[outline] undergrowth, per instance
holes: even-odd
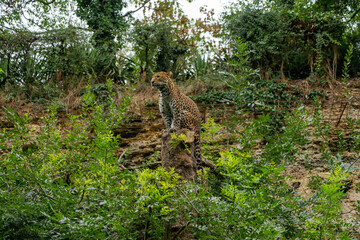
[[[341,200],[344,195],[342,189],[349,174],[342,165],[335,166],[326,180],[315,190],[312,198],[306,200],[300,196],[286,183],[287,177],[283,174],[289,163],[294,162],[301,153],[298,147],[306,143],[309,133],[306,128],[315,122],[303,108],[286,115],[283,129],[274,131],[269,124],[269,116],[265,115],[250,123],[242,123],[244,128],[240,133],[241,137],[237,148],[221,153],[221,157],[216,159],[217,175],[206,169],[199,171],[197,183],[182,182],[173,170],[169,171],[159,168],[152,170],[145,167],[136,171],[120,170],[114,151],[117,145],[117,139],[110,130],[118,119],[112,118],[112,114],[122,116],[126,109],[126,104],[117,107],[118,112],[113,112],[101,105],[95,105],[90,91],[83,97],[87,112],[82,115],[70,116],[69,128],[64,131],[57,122],[56,107],[51,107],[43,122],[44,127],[35,139],[32,134],[34,130],[29,127],[30,118],[26,115],[21,117],[11,109],[3,109],[9,120],[14,123],[14,128],[1,133],[2,148],[10,151],[2,154],[0,182],[1,191],[0,200],[1,204],[0,235],[2,239],[170,239],[181,238],[182,234],[189,234],[197,239],[343,239],[349,238],[352,226],[341,219]],[[203,125],[206,142],[210,145],[220,129],[211,119]],[[253,152],[258,138],[266,139],[267,144],[263,146],[260,155]],[[95,138],[90,138],[88,132],[89,128],[94,128]],[[210,154],[204,146],[204,154]],[[175,232],[172,226],[179,226]]]
[[[307,145],[310,137],[326,137],[331,130],[322,119],[319,110],[312,114],[301,107],[291,113],[285,113],[280,127],[273,124],[269,113],[253,121],[235,120],[243,127],[237,133],[239,137],[236,147],[221,153],[220,157],[213,155],[208,145],[216,145],[222,126],[216,124],[211,117],[203,126],[203,154],[216,163],[216,170],[199,169],[197,182],[187,182],[180,180],[174,170],[166,171],[161,167],[154,170],[144,167],[134,171],[123,170],[115,153],[119,138],[113,135],[112,128],[118,125],[128,106],[129,97],[124,96],[121,102],[114,102],[112,83],[108,80],[107,87],[110,94],[101,102],[97,102],[89,86],[83,98],[85,112],[80,115],[69,115],[68,127],[64,128],[58,123],[56,106],[50,107],[48,113],[42,120],[42,127],[36,137],[29,124],[31,120],[27,115],[21,116],[8,107],[3,110],[14,127],[1,132],[0,139],[2,152],[0,166],[0,238],[5,239],[179,239],[186,235],[196,239],[349,239],[354,225],[344,222],[341,216],[341,201],[345,194],[343,190],[351,170],[331,150],[330,143],[324,142],[322,154],[324,159],[338,159],[338,161],[329,161],[330,174],[313,192],[312,198],[302,198],[287,182],[288,178],[284,172],[290,164],[300,159],[304,153],[299,148]],[[349,117],[348,121],[356,130],[358,123]],[[314,134],[308,131],[309,125],[316,128]],[[358,142],[355,137],[353,147],[358,148]],[[258,150],[260,138],[264,144]]]

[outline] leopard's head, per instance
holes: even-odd
[[[161,89],[167,86],[170,81],[171,81],[172,73],[170,72],[159,72],[154,75],[153,76],[151,80],[151,84],[153,88]]]

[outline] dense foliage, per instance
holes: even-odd
[[[307,77],[311,73],[324,74],[330,78],[335,79],[338,74],[337,69],[339,57],[344,57],[344,52],[339,51],[339,48],[347,46],[353,41],[349,36],[358,35],[358,30],[352,28],[352,23],[347,22],[349,15],[344,16],[345,7],[356,11],[355,2],[344,3],[343,9],[333,5],[324,5],[318,1],[305,3],[302,1],[293,1],[292,3],[284,4],[279,3],[265,7],[263,3],[258,5],[246,5],[241,8],[238,4],[231,7],[229,12],[225,12],[223,16],[225,30],[235,42],[239,38],[249,43],[250,57],[250,61],[253,67],[261,69],[261,78],[271,78],[272,74],[280,72],[281,74],[291,78]],[[346,13],[353,15],[355,12]]]
[[[168,72],[171,71],[177,74],[178,60],[184,56],[188,49],[184,42],[176,41],[176,35],[170,24],[163,22],[151,24],[136,22],[134,26],[132,37],[134,42],[134,49],[138,54],[141,67],[141,72],[146,73],[148,82],[154,72],[164,71]]]
[[[204,18],[194,20],[185,15],[179,1],[53,0],[5,0],[0,3],[0,85],[1,123],[8,125],[0,133],[0,239],[180,239],[185,236],[189,239],[352,239],[359,233],[359,220],[343,218],[342,203],[359,158],[360,138],[360,122],[353,104],[357,99],[350,95],[351,80],[359,74],[360,58],[359,5],[357,0],[257,0],[250,3],[236,2],[224,10],[220,20],[216,19],[213,11],[201,8]],[[160,167],[150,167],[145,164],[131,170],[123,166],[123,156],[117,153],[121,136],[114,133],[114,129],[126,126],[131,108],[133,91],[144,95],[149,106],[156,101],[146,95],[151,75],[158,71],[173,71],[176,80],[183,80],[183,87],[194,94],[192,98],[212,113],[222,104],[234,112],[223,126],[210,117],[202,125],[202,154],[216,165],[216,169],[199,169],[197,182],[185,182],[174,170],[166,171]],[[311,170],[311,159],[317,157],[328,173],[321,177],[312,176],[308,184],[308,197],[301,196],[287,174],[291,165],[298,161]],[[335,124],[325,119],[321,107],[328,97],[326,91],[340,85],[339,97],[344,104]],[[39,119],[41,127],[35,129],[29,116],[4,105],[26,102],[49,109]],[[310,142],[318,144],[319,150],[316,156],[311,150]],[[346,163],[343,159],[347,150],[354,154]],[[299,78],[304,78],[302,88],[293,83]],[[153,163],[160,159],[158,151],[150,159]],[[233,136],[225,140],[224,128]],[[60,116],[65,110],[68,115],[65,122]],[[143,13],[141,18],[135,19],[140,9]],[[182,135],[173,144],[183,141]]]
[[[94,62],[98,56],[95,50],[86,42],[87,38],[86,34],[79,32],[72,28],[66,28],[54,32],[39,34],[28,32],[21,32],[11,33],[11,31],[3,31],[1,37],[1,59],[0,66],[2,70],[1,80],[2,88],[6,87],[15,90],[20,86],[30,100],[37,99],[59,97],[57,90],[64,91],[68,90],[77,85],[83,74],[92,74]]]
[[[290,79],[312,77],[320,79],[325,76],[329,85],[337,76],[341,76],[345,54],[351,43],[354,51],[349,69],[350,76],[354,76],[358,73],[359,51],[358,11],[356,1],[340,1],[329,5],[319,1],[256,1],[252,4],[233,4],[223,14],[221,26],[214,18],[214,13],[203,8],[204,19],[191,20],[185,15],[177,1],[156,1],[151,4],[147,1],[49,1],[5,1],[0,5],[3,12],[1,16],[0,85],[2,89],[17,89],[21,86],[28,96],[52,98],[57,88],[72,88],[71,83],[77,84],[90,75],[102,83],[109,77],[118,82],[134,81],[132,72],[136,71],[142,79],[148,80],[155,71],[172,71],[180,79],[192,77],[197,79],[203,75],[229,69],[222,63],[232,57],[233,47],[239,39],[247,44],[250,67],[258,69],[261,79],[270,79],[278,76]],[[144,10],[144,18],[135,20],[131,16],[139,10]],[[209,33],[216,37],[222,36],[223,41],[219,42],[208,38]],[[125,7],[132,3],[136,4],[133,10],[125,11]],[[205,50],[210,50],[214,53],[203,54]],[[37,96],[39,91],[44,94],[49,96]],[[30,20],[26,13],[34,15]],[[48,89],[43,91],[44,83]],[[75,14],[80,18],[74,20]]]
[[[341,199],[344,195],[342,190],[348,175],[340,161],[329,163],[331,173],[322,184],[313,190],[313,197],[307,200],[301,197],[286,183],[287,178],[283,173],[287,165],[303,154],[298,150],[310,137],[307,127],[314,124],[319,129],[315,132],[324,135],[328,131],[317,112],[312,117],[302,107],[286,115],[283,129],[272,126],[270,115],[264,115],[251,123],[239,122],[244,128],[239,139],[239,148],[223,152],[216,162],[218,167],[216,176],[205,169],[199,171],[198,183],[179,182],[179,176],[172,171],[166,171],[161,168],[151,170],[145,167],[132,171],[121,169],[114,153],[118,139],[110,130],[124,115],[130,99],[123,97],[119,106],[112,100],[115,95],[111,82],[107,82],[108,97],[104,104],[97,103],[89,86],[83,98],[84,106],[89,114],[71,115],[65,136],[60,137],[63,130],[57,122],[57,106],[50,107],[48,114],[42,119],[44,126],[36,138],[32,137],[33,129],[29,128],[29,117],[21,117],[11,109],[3,110],[14,126],[12,130],[1,132],[0,139],[3,147],[11,143],[11,148],[1,163],[0,187],[1,195],[0,237],[4,239],[90,239],[95,237],[101,239],[158,239],[170,232],[166,226],[179,223],[183,227],[175,234],[190,233],[197,239],[300,239],[320,239],[335,238],[346,239],[351,233],[352,225],[341,221]],[[211,119],[204,126],[204,154],[213,154],[207,150],[207,143],[210,147],[220,127]],[[260,137],[267,141],[260,154],[254,154],[253,148]],[[324,143],[324,157],[331,161],[334,156]],[[86,132],[93,127],[94,139]]]

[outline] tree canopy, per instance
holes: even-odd
[[[279,74],[283,78],[305,78],[311,75],[325,75],[330,79],[334,79],[341,74],[342,62],[350,42],[354,47],[352,61],[358,64],[359,40],[359,1],[350,1],[270,0],[256,1],[247,4],[241,1],[233,4],[224,10],[221,19],[214,19],[214,13],[211,9],[201,8],[203,18],[191,19],[185,15],[178,1],[149,1],[81,0],[53,1],[33,0],[29,1],[19,0],[16,1],[2,1],[0,14],[2,47],[0,51],[2,75],[0,83],[3,88],[7,83],[13,86],[19,83],[27,85],[36,83],[40,86],[55,78],[69,83],[88,75],[101,81],[109,77],[115,78],[119,82],[123,82],[136,70],[143,79],[149,79],[152,73],[159,71],[173,71],[176,77],[185,78],[197,75],[201,58],[199,54],[212,56],[209,60],[214,64],[212,68],[221,71],[227,58],[232,54],[232,47],[240,39],[248,44],[249,62],[252,68],[259,69],[260,77],[269,79]],[[353,75],[358,72],[357,64],[351,64],[349,71]],[[27,68],[35,68],[38,63],[42,70],[26,71]],[[133,18],[134,13],[144,13],[140,19]],[[78,66],[70,62],[79,62]],[[88,59],[86,64],[83,59]]]

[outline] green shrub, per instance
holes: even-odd
[[[260,75],[262,79],[270,79],[280,73],[282,77],[299,78],[307,77],[314,73],[320,76],[325,74],[327,78],[335,79],[338,74],[336,70],[339,56],[343,57],[346,53],[346,49],[341,48],[341,45],[348,46],[350,41],[349,37],[345,33],[347,29],[343,13],[339,13],[338,9],[334,9],[324,6],[320,9],[318,5],[319,1],[313,2],[307,2],[295,1],[284,3],[284,1],[257,1],[253,3],[235,3],[224,13],[222,17],[224,24],[223,38],[227,41],[234,43],[240,39],[248,44],[249,56],[249,61],[252,67],[260,69]],[[345,2],[342,9],[351,9],[350,4]],[[349,29],[349,36],[359,31]]]
[[[230,71],[225,79],[226,83],[232,88],[232,92],[235,96],[231,98],[239,107],[257,114],[265,114],[269,113],[274,121],[280,122],[288,110],[296,104],[296,100],[298,100],[296,89],[290,90],[285,82],[278,82],[274,79],[266,80],[261,80],[258,75],[258,71],[253,69],[249,65],[250,59],[249,55],[251,51],[249,49],[249,44],[238,40],[234,45],[234,51],[228,63],[231,66]]]
[[[223,13],[224,27],[226,32],[225,36],[235,42],[239,39],[247,43],[249,53],[248,55],[251,66],[255,69],[259,69],[261,70],[260,74],[267,79],[271,78],[270,73],[271,71],[275,72],[280,71],[280,67],[285,59],[286,50],[290,37],[288,29],[289,22],[283,19],[281,12],[271,11],[266,11],[265,9],[253,8],[248,6],[242,7],[235,5],[230,9],[230,12]]]
[[[126,205],[127,193],[123,194],[117,186],[131,175],[124,173],[120,174],[114,153],[117,141],[111,130],[121,119],[129,102],[126,96],[118,106],[114,101],[114,95],[109,94],[107,112],[102,105],[96,105],[91,101],[95,99],[90,92],[85,98],[89,115],[70,116],[69,129],[64,133],[57,121],[57,107],[50,107],[48,114],[42,119],[43,127],[36,138],[32,137],[32,130],[28,125],[30,121],[29,116],[20,117],[11,109],[4,109],[8,118],[16,127],[1,134],[1,142],[11,144],[11,149],[9,153],[4,155],[0,165],[1,173],[0,185],[2,194],[1,201],[2,209],[0,223],[0,236],[5,239],[24,238],[36,239],[49,238],[64,239],[68,238],[87,239],[92,237],[101,238],[122,233],[114,230],[115,221],[110,219],[121,219],[115,216],[119,214],[119,206]],[[88,133],[90,125],[94,130],[95,138],[91,139]],[[108,81],[109,92],[112,93],[112,82]],[[113,209],[112,213],[104,214],[108,209]],[[84,124],[89,120],[89,124]]]
[[[30,118],[26,115],[20,116],[11,109],[4,109],[5,114],[15,127],[0,132],[0,140],[2,152],[0,166],[0,239],[175,239],[187,235],[202,239],[349,239],[351,226],[341,219],[341,201],[344,196],[343,189],[349,175],[341,162],[331,165],[331,175],[315,189],[309,201],[301,197],[286,183],[288,179],[285,173],[288,164],[301,157],[299,146],[307,145],[310,134],[307,130],[311,123],[315,129],[312,137],[328,137],[332,129],[325,124],[318,108],[312,116],[301,107],[284,115],[281,127],[274,126],[268,113],[251,122],[243,122],[236,148],[221,153],[220,157],[210,156],[217,166],[216,170],[209,171],[205,169],[198,171],[198,182],[182,182],[174,170],[166,171],[162,168],[152,170],[144,167],[134,171],[122,170],[115,153],[118,143],[111,129],[119,123],[127,107],[128,99],[124,99],[121,103],[115,103],[111,81],[107,81],[108,99],[105,106],[97,101],[89,86],[83,97],[86,111],[81,115],[69,116],[66,131],[57,121],[57,108],[52,106],[42,120],[42,128],[37,136],[33,137],[34,130],[29,128]],[[210,119],[203,126],[206,130],[202,135],[207,145],[216,145],[220,126]],[[336,159],[331,151],[324,151],[330,147],[325,142],[323,159]],[[357,122],[348,117],[349,124],[356,130]],[[207,156],[208,150],[205,145],[203,154]],[[178,143],[184,140],[180,138],[174,141]],[[152,157],[157,160],[159,152]],[[91,128],[93,136],[88,135]],[[314,180],[312,184],[320,181]]]
[[[306,230],[304,236],[309,239],[350,239],[350,233],[348,228],[350,225],[343,220],[341,215],[342,211],[341,209],[342,203],[341,199],[343,198],[345,194],[342,190],[344,183],[348,176],[348,173],[344,172],[340,167],[336,167],[331,173],[324,183],[320,185],[319,189],[316,194],[312,197],[311,202],[313,203],[312,210],[312,216],[305,221]]]

